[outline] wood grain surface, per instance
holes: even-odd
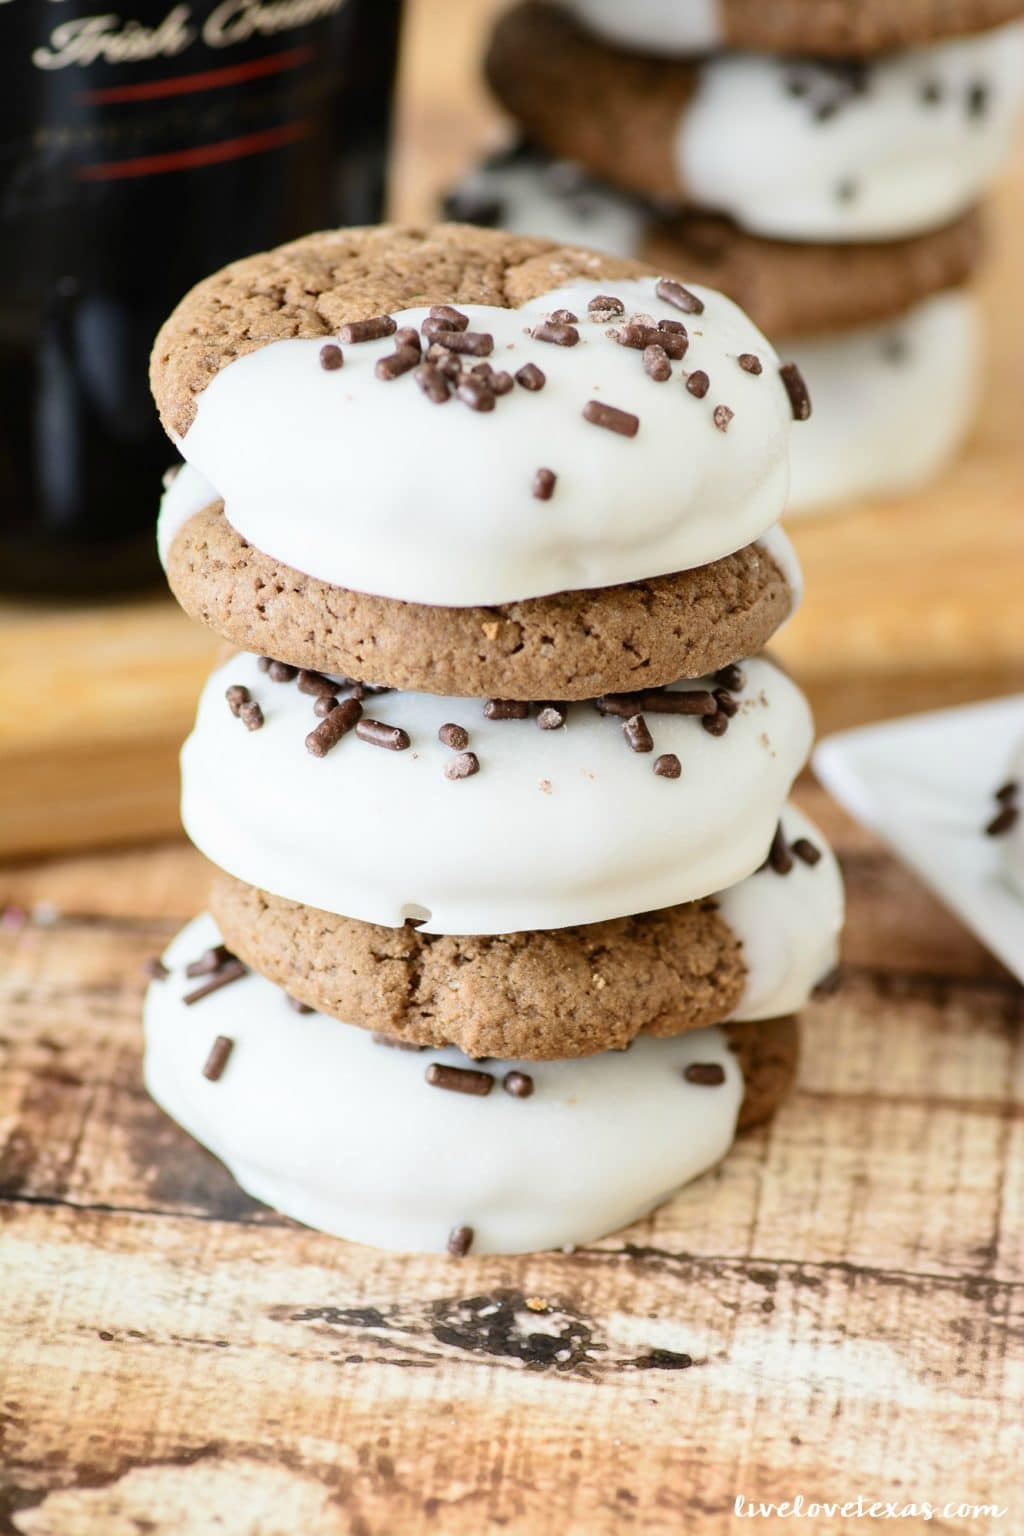
[[[840,988],[807,1009],[798,1088],[771,1125],[742,1138],[726,1161],[643,1223],[572,1254],[456,1260],[399,1257],[317,1236],[256,1205],[145,1097],[141,1083],[141,966],[204,901],[208,867],[176,836],[176,751],[218,643],[157,599],[109,609],[9,608],[0,619],[0,848],[56,851],[0,869],[0,1536],[597,1536],[863,1530],[871,1521],[737,1517],[735,1499],[997,1505],[1005,1514],[908,1516],[891,1528],[904,1532],[1024,1533],[1024,992],[917,882],[807,780],[798,797],[836,843],[847,877],[850,908]],[[1023,686],[1020,256],[1024,230],[1013,185],[1002,196],[1003,252],[988,278],[994,360],[989,402],[969,454],[931,494],[796,531],[809,576],[808,606],[783,643],[827,727]],[[472,73],[488,14],[500,0],[413,0],[406,43],[396,207],[419,217],[468,158],[502,131]]]
[[[0,879],[4,1069],[0,1078],[2,1468],[0,1531],[25,1536],[296,1536],[516,1533],[723,1532],[744,1528],[733,1501],[856,1498],[995,1503],[1012,1511],[1003,1521],[902,1520],[899,1530],[1022,1530],[1024,1274],[1024,994],[879,846],[807,784],[800,798],[837,841],[849,882],[850,918],[841,988],[808,1008],[799,1088],[771,1126],[742,1138],[726,1162],[641,1224],[573,1254],[457,1261],[398,1257],[314,1235],[248,1201],[219,1166],[145,1098],[140,1079],[141,964],[203,900],[207,868],[181,843],[28,865]],[[782,1530],[793,1522],[756,1520],[755,1529]]]

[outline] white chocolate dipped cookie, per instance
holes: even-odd
[[[745,661],[723,711],[715,702],[726,690],[721,680],[607,700],[603,714],[591,703],[529,708],[477,701],[394,692],[345,701],[318,723],[312,695],[261,670],[255,656],[237,656],[212,674],[203,692],[195,727],[182,753],[182,819],[190,839],[220,868],[261,890],[331,912],[395,928],[411,917],[435,933],[486,934],[589,923],[693,900],[734,884],[762,864],[789,790],[810,749],[813,723],[804,696],[786,675],[764,658]],[[230,688],[235,706],[257,711],[261,728],[247,730],[225,699]],[[677,692],[696,713],[678,713]]]
[[[757,239],[720,220],[640,221],[633,200],[570,175],[571,167],[519,153],[479,167],[450,201],[465,216],[497,217],[507,228],[565,237],[576,217],[581,221],[578,233],[606,245],[616,238],[623,254],[662,260],[683,275],[717,270],[717,282],[765,327],[775,318],[789,322],[776,346],[779,354],[797,360],[813,400],[813,416],[792,436],[789,515],[835,507],[860,497],[902,494],[928,481],[958,452],[969,429],[977,402],[981,338],[977,301],[964,286],[934,290],[936,281],[962,282],[972,271],[978,244],[966,226],[893,244],[886,254],[892,267],[904,269],[900,278],[881,268],[878,246],[820,247],[820,262],[811,266],[812,247]],[[831,316],[821,293],[825,287],[835,296]],[[866,314],[870,323],[858,323],[858,309]],[[809,318],[822,329],[808,331]]]
[[[870,56],[995,27],[1022,14],[1019,0],[877,0],[751,0],[562,0],[563,4],[590,29],[617,47],[658,55],[682,57],[725,48],[850,59]]]
[[[493,89],[532,142],[556,157],[575,161],[600,178],[665,205],[694,202],[728,215],[745,229],[774,238],[815,242],[903,239],[950,222],[976,202],[1009,154],[1024,92],[1024,26],[1021,22],[867,61],[817,61],[750,53],[722,53],[698,63],[623,55],[588,33],[559,6],[527,0],[500,18],[489,49],[488,72]]]
[[[455,1046],[474,1058],[511,1056],[533,1060],[563,1059],[624,1048],[641,1033],[665,1037],[725,1022],[774,1018],[797,1012],[836,966],[843,911],[843,885],[835,858],[821,834],[795,806],[786,806],[765,866],[732,889],[705,900],[585,926],[480,937],[436,935],[408,927],[384,928],[274,897],[222,874],[214,881],[209,906],[231,953],[286,990],[293,999],[356,1026],[421,1046]]]
[[[676,304],[660,296],[657,279],[621,279],[608,290],[619,309],[587,311],[604,290],[592,281],[567,284],[513,309],[468,304],[458,307],[460,330],[441,330],[457,348],[474,346],[509,385],[500,395],[468,381],[435,404],[414,377],[419,361],[397,378],[382,380],[378,367],[396,356],[395,327],[419,336],[432,323],[429,306],[396,311],[381,337],[342,347],[343,367],[321,368],[319,339],[274,341],[223,368],[199,397],[195,421],[178,445],[184,457],[220,490],[228,522],[252,545],[306,575],[365,593],[433,605],[497,604],[564,591],[609,586],[704,565],[750,543],[777,521],[785,502],[792,409],[774,349],[732,302],[706,289]],[[648,343],[664,352],[665,377],[655,381],[643,363]],[[645,345],[622,345],[618,339],[638,314]],[[738,358],[756,357],[757,372],[745,371]],[[659,332],[663,321],[686,330]]]
[[[792,1076],[797,1042],[793,1022],[708,1029],[670,1040],[641,1039],[629,1050],[568,1062],[470,1061],[455,1050],[419,1052],[383,1047],[368,1033],[315,1013],[295,1014],[283,992],[262,977],[228,966],[190,978],[185,969],[221,941],[214,922],[205,915],[188,924],[163,956],[167,974],[151,983],[145,1005],[147,1089],[168,1114],[224,1161],[245,1191],[293,1218],[331,1234],[385,1248],[438,1253],[516,1253],[583,1244],[633,1222],[722,1159],[732,1143],[738,1120],[764,1119],[774,1108]]]

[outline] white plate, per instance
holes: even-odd
[[[1024,694],[1008,698],[919,715],[840,733],[822,740],[813,757],[818,777],[851,813],[885,839],[935,893],[1020,980],[1024,982],[1024,903],[1004,879],[1000,840],[984,836],[984,827],[995,813],[994,791],[1007,779],[1009,759],[1024,738]]]

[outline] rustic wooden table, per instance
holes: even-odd
[[[1005,1516],[907,1516],[899,1530],[1024,1532],[1022,1341],[1024,1337],[1024,993],[898,864],[807,781],[799,797],[835,841],[848,877],[850,912],[840,990],[808,1008],[799,1087],[772,1125],[742,1139],[726,1162],[644,1223],[571,1255],[441,1261],[384,1255],[309,1233],[248,1201],[219,1167],[148,1102],[140,1081],[142,964],[203,901],[206,869],[179,839],[98,854],[59,852],[0,872],[0,1048],[0,1206],[4,1305],[0,1314],[0,1534],[26,1536],[477,1536],[486,1531],[565,1536],[746,1529],[734,1501],[873,1499],[1002,1507]],[[1020,451],[1004,408],[928,517],[926,508],[870,509],[803,539],[828,596],[811,609],[796,661],[829,725],[1021,684]],[[44,820],[60,826],[62,844],[165,827],[170,792],[155,768],[171,747],[144,734],[149,669],[178,620],[166,609],[83,615],[12,614],[8,630],[68,649],[85,624],[94,644],[92,730],[78,756],[49,742],[36,689],[24,689],[40,731],[15,743],[13,789],[35,778],[38,821],[23,847],[46,844]],[[491,128],[472,74],[485,0],[422,0],[412,7],[397,200],[415,213]],[[206,660],[207,639],[190,629],[174,653],[171,696],[185,703]],[[947,587],[907,553],[938,532]],[[897,619],[917,603],[928,642],[913,649]],[[109,664],[126,708],[104,728]],[[889,535],[902,551],[901,589],[884,557]],[[802,1526],[813,1532],[861,1527],[819,1515]],[[753,1529],[789,1530],[793,1522],[765,1517]],[[989,540],[971,514],[991,515]],[[76,803],[69,778],[91,790]]]

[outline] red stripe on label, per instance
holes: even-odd
[[[86,104],[103,104],[147,100],[216,89],[248,80],[287,71],[309,61],[315,53],[311,45],[306,45],[247,62],[212,70],[136,84],[97,89],[78,93],[78,100]]]
[[[310,135],[312,126],[309,120],[301,120],[257,133],[183,150],[119,161],[97,163],[81,167],[77,172],[78,180],[101,181],[155,175],[230,161],[271,150],[295,142]]]

